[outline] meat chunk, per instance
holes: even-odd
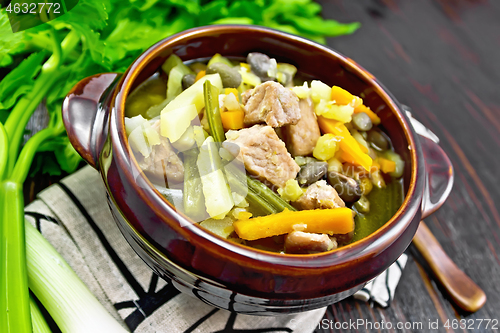
[[[240,160],[244,163],[246,170],[260,179],[269,185],[274,185],[280,188],[284,187],[287,180],[295,178],[300,168],[287,151],[284,142],[280,140],[271,126],[255,125],[253,127],[236,131],[229,131],[226,135],[228,139],[223,143],[223,147],[229,151]]]
[[[288,149],[292,156],[304,156],[312,153],[320,136],[321,136],[319,127],[314,110],[314,106],[311,98],[301,99],[300,98],[299,105],[301,116],[300,120],[294,125],[288,125],[282,128],[282,133]]]
[[[300,231],[293,231],[286,236],[285,243],[285,253],[306,254],[322,252],[328,251],[337,248],[337,243],[335,238],[331,238],[326,234],[320,234],[308,233]]]
[[[336,190],[331,186],[327,184],[325,180],[321,180],[309,186],[304,194],[296,201],[291,203],[294,207],[301,210],[322,209],[329,209],[334,208],[345,207],[345,203],[343,201],[339,196]]]
[[[301,116],[299,106],[299,100],[296,94],[290,90],[284,87],[280,84],[272,81],[268,81],[259,85],[254,89],[248,90],[242,94],[242,100],[244,107],[245,114],[244,121],[245,125],[250,125],[264,122],[268,125],[274,127],[279,127],[290,124],[296,124],[299,120]]]
[[[139,164],[143,171],[156,180],[165,181],[168,186],[168,182],[173,181],[177,182],[183,180],[184,176],[184,168],[181,160],[170,143],[168,139],[160,134],[160,144],[153,146],[150,155],[142,160]],[[152,127],[160,133],[160,121],[157,121]]]

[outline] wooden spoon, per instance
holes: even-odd
[[[438,280],[446,290],[457,305],[465,311],[475,312],[481,308],[486,302],[486,296],[483,290],[470,279],[464,272],[460,270],[444,251],[430,230],[422,220],[413,240],[413,243],[426,261]]]

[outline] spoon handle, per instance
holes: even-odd
[[[483,290],[477,285],[462,271],[455,264],[448,256],[430,230],[422,220],[413,241],[413,243],[416,247],[428,264],[438,280],[446,290],[457,305],[464,310],[471,312],[475,312],[481,308],[486,302],[486,296]]]

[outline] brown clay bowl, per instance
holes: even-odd
[[[147,49],[123,74],[107,73],[86,78],[74,87],[64,102],[63,113],[66,128],[72,144],[87,162],[99,170],[107,190],[109,205],[118,226],[127,240],[141,258],[160,276],[171,279],[179,289],[215,306],[247,314],[290,313],[315,309],[338,301],[352,294],[392,264],[410,244],[421,219],[438,208],[445,200],[450,190],[453,176],[450,161],[437,144],[428,138],[417,135],[401,106],[375,78],[352,60],[326,47],[305,39],[262,27],[218,25],[203,27],[185,31],[161,41]],[[232,57],[244,57],[251,51],[261,51],[281,61],[294,64],[301,72],[331,85],[338,85],[357,95],[362,95],[365,103],[380,116],[384,130],[391,138],[396,150],[405,161],[404,185],[405,199],[397,213],[383,226],[368,237],[333,251],[311,255],[286,255],[262,251],[229,242],[191,223],[155,190],[149,181],[141,172],[128,144],[124,128],[124,107],[127,96],[136,86],[155,72],[170,54],[175,53],[185,61],[210,57],[216,53]]]

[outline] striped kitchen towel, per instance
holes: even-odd
[[[325,308],[299,314],[270,317],[260,317],[243,315],[217,309],[185,294],[180,293],[171,282],[159,278],[135,253],[122,236],[113,219],[108,207],[104,187],[97,171],[87,166],[40,193],[37,200],[26,207],[25,214],[28,221],[34,225],[65,259],[109,312],[125,327],[134,332],[299,332],[304,333],[313,332],[325,313]],[[403,257],[381,276],[368,284],[356,297],[376,302],[383,306],[388,306],[392,298],[407,257]]]
[[[393,263],[390,267],[381,274],[369,282],[360,290],[353,295],[354,299],[362,300],[367,302],[379,304],[382,307],[388,307],[394,297],[396,288],[398,284],[408,259],[407,254],[403,253],[397,261]]]

